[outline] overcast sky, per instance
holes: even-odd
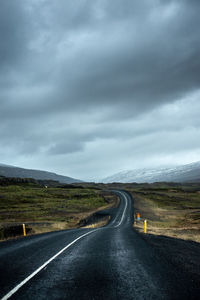
[[[199,0],[50,0],[0,0],[0,163],[10,164],[27,168],[42,169],[85,180],[93,180],[105,177],[119,171],[138,168],[177,165],[200,160],[200,4]]]

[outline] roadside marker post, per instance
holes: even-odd
[[[137,212],[137,220],[140,221],[140,214],[141,213]]]
[[[144,233],[148,232],[147,231],[147,220],[144,220]]]
[[[23,233],[25,237],[26,235],[26,231],[25,224],[23,224]]]

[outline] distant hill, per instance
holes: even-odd
[[[114,182],[129,183],[134,182],[139,183],[148,182],[146,183],[161,182],[200,182],[200,161],[198,162],[172,168],[167,168],[145,169],[138,169],[120,172],[108,177],[105,178],[101,181],[104,183],[110,183]]]
[[[82,181],[69,177],[50,172],[38,170],[26,169],[18,167],[2,164],[0,164],[0,176],[10,177],[25,178],[32,178],[38,180],[51,180],[58,181],[61,183],[73,183],[80,182]]]

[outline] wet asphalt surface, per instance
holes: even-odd
[[[79,237],[87,232],[91,232],[90,234],[81,238],[58,256],[10,297],[10,299],[89,299],[118,299],[122,300],[127,299],[196,299],[196,296],[191,293],[190,288],[190,284],[186,274],[183,274],[159,256],[157,252],[143,240],[141,236],[132,228],[133,220],[133,208],[131,196],[125,192],[117,192],[121,200],[118,208],[110,210],[111,220],[108,225],[99,229],[80,229],[68,230],[27,237],[13,241],[1,242],[0,247],[0,300],[17,285],[58,252]]]

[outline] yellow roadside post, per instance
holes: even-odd
[[[144,233],[148,232],[147,231],[147,220],[145,218],[144,223]]]
[[[26,231],[25,224],[23,224],[23,233],[25,237],[26,235]]]

